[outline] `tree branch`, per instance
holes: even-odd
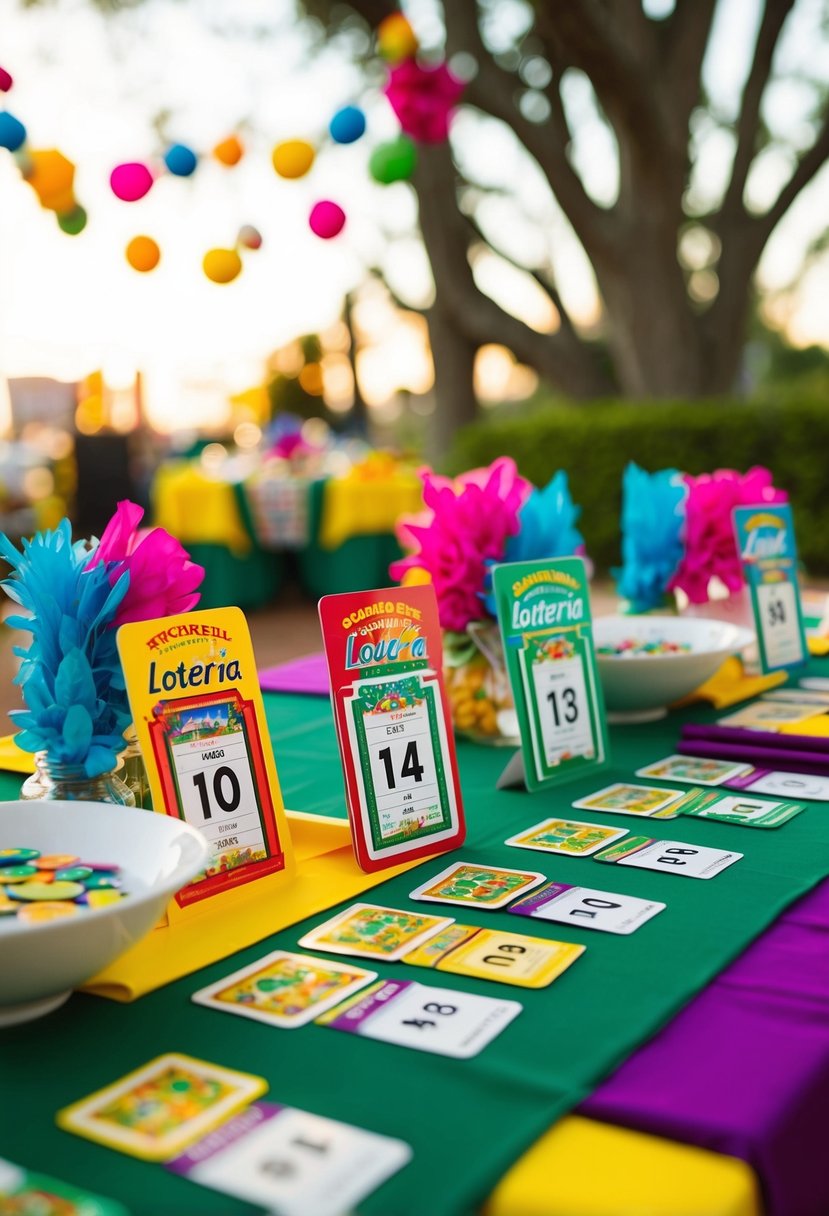
[[[767,0],[758,33],[753,60],[743,93],[740,111],[736,127],[737,143],[730,181],[721,208],[728,215],[739,215],[743,209],[743,196],[748,173],[755,155],[760,119],[760,105],[770,73],[775,49],[784,23],[794,4],[794,0]]]
[[[814,143],[800,158],[789,180],[784,186],[772,206],[762,215],[754,218],[756,238],[759,242],[757,253],[758,258],[766,242],[777,225],[800,193],[816,175],[829,158],[829,106],[827,106],[824,115],[823,125]]]
[[[702,64],[709,39],[717,0],[676,0],[675,8],[665,27],[665,53],[662,60],[662,88],[668,104],[674,141],[687,169],[688,156],[688,127],[691,114],[700,97]]]

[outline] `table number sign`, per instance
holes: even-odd
[[[733,513],[735,536],[751,598],[763,672],[770,672],[798,667],[806,662],[808,653],[797,576],[797,555],[791,506],[774,504],[765,506],[736,508]]]
[[[460,786],[447,701],[442,676],[442,649],[435,594],[431,586],[374,590],[324,597],[318,605],[329,672],[336,729],[342,759],[354,850],[360,867],[367,873],[450,850],[461,844],[465,836]]]
[[[247,623],[239,608],[224,608],[123,625],[117,638],[134,722],[147,767],[154,809],[188,822],[205,836],[212,852],[205,871],[178,893],[167,911],[170,922],[193,905],[262,880],[280,884],[291,869],[290,844]]]
[[[508,563],[494,567],[493,578],[500,627],[523,748],[499,780],[499,786],[523,783],[532,791],[602,768],[607,763],[607,737],[602,697],[595,662],[589,601],[584,565],[580,558],[565,558],[553,561]]]

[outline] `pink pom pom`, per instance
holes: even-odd
[[[323,239],[330,239],[338,235],[342,230],[346,221],[345,212],[338,204],[330,200],[323,200],[316,203],[311,210],[309,218],[309,225],[314,234]]]
[[[141,162],[119,164],[112,172],[110,178],[110,183],[113,193],[122,201],[131,202],[139,200],[147,194],[153,184],[153,176],[148,167]]]
[[[13,79],[9,72],[0,65],[0,92],[8,92],[11,88],[13,83]]]

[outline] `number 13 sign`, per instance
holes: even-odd
[[[452,849],[464,840],[464,826],[457,768],[442,679],[441,637],[433,588],[426,586],[390,589],[324,597],[320,602],[320,616],[331,682],[337,734],[342,758],[354,850],[361,868],[369,872]]]
[[[589,601],[583,562],[580,558],[565,558],[554,561],[509,563],[495,567],[493,577],[499,620],[522,741],[521,759],[509,766],[499,784],[505,785],[521,778],[530,790],[598,768],[606,762],[607,744],[601,692],[599,688],[593,648]]]

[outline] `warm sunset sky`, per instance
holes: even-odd
[[[264,355],[299,333],[322,329],[337,319],[344,291],[360,281],[363,264],[377,262],[391,236],[386,268],[399,292],[417,302],[428,296],[429,275],[421,249],[410,233],[415,208],[406,185],[384,191],[370,183],[366,165],[371,146],[394,133],[396,124],[382,96],[368,97],[369,137],[351,147],[327,149],[308,178],[291,184],[275,177],[269,151],[279,139],[300,136],[318,140],[335,108],[359,96],[360,78],[334,48],[309,56],[307,34],[293,22],[291,0],[151,0],[106,19],[83,0],[63,0],[25,9],[19,0],[0,0],[0,61],[16,78],[6,106],[27,125],[32,148],[58,147],[77,164],[76,190],[91,219],[81,237],[66,237],[21,179],[10,155],[0,150],[0,377],[41,374],[73,379],[102,364],[112,381],[126,381],[138,366],[146,371],[150,412],[161,422],[193,422],[209,397],[198,385],[240,389],[258,381]],[[588,321],[596,308],[590,274],[536,169],[521,156],[510,135],[494,124],[461,114],[456,125],[457,145],[480,177],[517,187],[534,223],[516,220],[504,203],[492,202],[490,215],[517,254],[552,254],[566,299],[576,315]],[[145,200],[128,206],[108,190],[109,171],[118,161],[151,158],[163,150],[151,126],[154,115],[168,110],[168,135],[205,152],[243,121],[250,151],[238,169],[227,170],[207,158],[191,180],[161,178]],[[706,82],[727,113],[734,107],[745,72],[757,8],[755,0],[722,0],[714,43],[706,65]],[[376,305],[366,316],[379,348],[365,366],[375,400],[403,385],[423,387],[423,363],[418,335],[399,331],[391,315]],[[826,168],[774,236],[763,261],[763,278],[771,286],[782,286],[795,274],[803,250],[829,215],[829,172]],[[787,323],[794,341],[829,341],[829,262],[823,260],[808,274]],[[212,285],[200,271],[206,249],[232,243],[241,223],[254,223],[265,236],[262,251],[246,254],[242,277],[227,287]],[[801,0],[781,53],[781,66],[792,63],[818,71],[827,46],[816,36],[821,0]],[[613,169],[605,135],[587,114],[576,157],[596,196],[613,194]],[[478,269],[487,288],[541,329],[549,323],[544,305],[501,264],[492,262]],[[335,242],[321,243],[307,230],[306,212],[319,197],[335,197],[348,211],[347,231]],[[769,97],[767,120],[782,132],[804,137],[802,88],[780,84]],[[122,249],[140,231],[155,236],[164,252],[160,269],[144,278],[127,267]],[[699,165],[699,182],[713,191],[729,164],[729,139],[715,134]],[[749,183],[755,199],[773,198],[789,163],[772,152]],[[415,0],[407,8],[425,43],[435,36],[431,0]],[[501,3],[504,25],[521,20],[521,5]],[[228,12],[241,28],[237,38],[227,37]],[[658,14],[668,0],[650,0],[646,7]],[[575,81],[572,106],[586,105]]]

